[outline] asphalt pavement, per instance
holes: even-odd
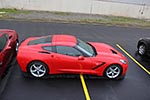
[[[20,41],[32,36],[40,36],[54,34],[70,34],[76,36],[81,39],[86,41],[101,42],[106,43],[112,46],[122,53],[126,56],[129,62],[129,67],[125,79],[116,81],[102,79],[96,78],[88,78],[84,77],[87,89],[91,100],[150,100],[150,78],[148,73],[144,70],[123,51],[115,45],[118,44],[125,50],[134,58],[141,64],[145,67],[147,71],[150,71],[150,62],[141,58],[137,53],[136,45],[139,38],[144,37],[150,37],[150,29],[135,28],[129,27],[97,25],[83,24],[56,23],[54,22],[46,23],[48,22],[40,22],[18,21],[10,21],[0,20],[0,28],[7,28],[16,30],[18,32]],[[79,75],[74,76],[58,77],[53,77],[46,79],[40,79],[40,80],[29,78],[23,77],[18,64],[12,65],[14,68],[11,73],[4,90],[0,96],[0,100],[42,100],[40,99],[47,100],[86,100],[86,97]]]

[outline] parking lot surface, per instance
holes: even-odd
[[[14,21],[8,21],[0,20],[0,28],[5,28],[13,29],[17,31],[19,35],[19,40],[21,41],[31,36],[40,36],[54,34],[70,34],[76,36],[81,39],[86,41],[101,42],[106,43],[112,46],[122,53],[126,56],[129,62],[129,67],[126,76],[124,80],[118,80],[116,81],[99,78],[88,77],[83,74],[84,81],[86,86],[84,87],[81,79],[80,75],[67,75],[63,76],[63,75],[51,77],[47,79],[39,79],[41,80],[36,79],[23,77],[18,64],[17,63],[11,66],[13,69],[11,74],[7,81],[7,83],[4,90],[0,96],[0,100],[58,100],[150,100],[150,77],[148,72],[150,71],[150,62],[147,58],[143,59],[137,53],[137,49],[136,45],[139,38],[146,37],[150,37],[150,29],[135,28],[125,27],[110,26],[98,25],[74,24],[60,23],[52,23],[36,22]],[[129,56],[129,55],[143,66],[147,71],[142,68],[132,59]],[[117,44],[123,48],[121,50],[117,45]],[[128,55],[122,50],[124,50],[129,54]],[[88,90],[85,92],[85,88]]]

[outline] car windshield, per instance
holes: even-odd
[[[95,48],[91,45],[79,39],[77,39],[77,46],[78,48],[89,56],[92,57],[90,56],[95,56],[96,55]]]
[[[4,49],[7,42],[7,38],[6,35],[4,35],[0,37],[0,52]]]

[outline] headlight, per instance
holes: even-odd
[[[125,61],[126,60],[120,59],[120,62],[124,64],[128,63]]]

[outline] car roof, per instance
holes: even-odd
[[[0,37],[5,33],[1,32],[0,32]]]
[[[65,46],[63,45],[68,46],[75,46],[77,43],[76,37],[71,35],[53,35],[52,42],[53,45],[60,45],[60,46],[62,45]]]
[[[10,34],[11,32],[11,34],[16,32],[14,31],[16,30],[6,29],[0,29],[0,36],[2,36],[4,34]]]
[[[48,44],[55,46],[75,46],[77,43],[76,37],[71,35],[58,34],[56,35],[43,36],[39,37],[31,37],[26,40],[27,41],[21,44],[24,45],[38,45],[39,44],[43,45]]]

